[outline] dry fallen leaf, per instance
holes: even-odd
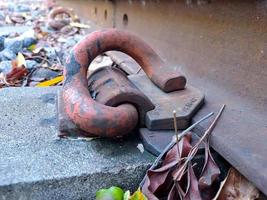
[[[8,24],[12,24],[12,22],[8,14],[5,18],[5,22]]]
[[[258,198],[259,198],[259,190],[234,168],[231,168],[228,172],[228,174],[224,181],[222,182],[219,190],[217,194],[214,199],[215,200],[254,200]]]
[[[135,192],[134,193],[133,195],[128,198],[129,199],[124,198],[124,200],[129,200],[127,199],[132,200],[148,200],[146,196],[141,192],[140,188],[137,188],[139,189]]]
[[[191,162],[194,157],[197,153],[201,143],[203,143],[211,134],[213,130],[225,107],[224,104],[209,127],[198,141],[193,147],[190,144],[190,140],[187,139],[188,135],[184,136],[184,139],[180,140],[178,145],[176,145],[168,151],[166,156],[160,168],[148,170],[145,179],[144,184],[142,188],[143,193],[150,199],[156,200],[168,197],[168,200],[186,199],[189,200],[201,200],[201,193],[200,195],[198,180],[195,175],[192,167]],[[214,181],[218,173],[215,169],[215,176],[213,172],[209,172],[210,169],[214,169],[214,165],[210,165],[212,160],[214,159],[207,157],[212,155],[206,153],[206,163],[203,172],[203,179],[205,184]]]
[[[209,137],[205,143],[205,163],[202,171],[201,176],[199,180],[199,186],[201,190],[211,187],[214,182],[218,177],[220,174],[220,170],[216,163],[215,162],[211,154],[209,144]]]
[[[20,84],[20,80],[27,75],[28,71],[24,66],[20,67],[16,67],[11,70],[11,72],[9,72],[6,76],[6,82],[10,85],[16,86]]]
[[[63,81],[64,77],[62,74],[61,76],[59,76],[50,80],[42,82],[37,84],[36,87],[43,87],[52,86],[62,81]]]
[[[27,49],[32,52],[36,49],[36,44],[31,44],[33,45],[30,45]]]
[[[26,61],[23,55],[24,54],[22,54],[19,52],[16,59],[17,63],[17,67],[24,67],[22,66],[26,67]]]
[[[219,184],[218,182],[220,173],[220,169],[219,168],[214,160],[210,151],[209,142],[209,136],[204,144],[205,144],[205,162],[203,167],[202,172],[199,179],[199,190],[200,188],[202,198],[206,200],[211,200],[216,195],[218,188]]]
[[[200,192],[198,186],[198,181],[195,175],[192,164],[191,165],[191,161],[188,165],[188,169],[187,173],[188,179],[187,177],[188,183],[188,185],[186,193],[183,199],[184,200],[201,200],[201,197]]]
[[[70,26],[80,28],[85,28],[86,29],[91,27],[88,25],[76,22],[72,22],[71,21]]]
[[[190,142],[191,138],[191,135],[187,135],[178,143],[180,144],[181,143],[183,145],[179,145],[179,152],[176,144],[166,155],[161,167],[157,169],[153,170],[148,170],[147,175],[147,177],[144,185],[142,188],[143,193],[149,198],[147,199],[153,199],[155,200],[165,196],[168,196],[168,194],[174,184],[174,182],[172,178],[172,173],[173,167],[174,167],[181,161],[180,152],[181,152],[182,156],[187,156],[187,155],[191,148]],[[174,193],[173,195],[169,195],[172,196],[176,196]],[[169,198],[169,199],[174,200],[174,199]],[[175,191],[172,192],[175,193]]]

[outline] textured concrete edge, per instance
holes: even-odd
[[[138,188],[139,184],[143,177],[150,164],[145,164],[121,169],[113,172],[109,171],[105,171],[92,174],[82,174],[84,175],[60,179],[56,179],[40,181],[33,182],[19,183],[0,187],[0,199],[55,199],[94,199],[96,191],[102,188],[107,188],[113,186],[117,186],[121,187],[125,190],[135,191]]]

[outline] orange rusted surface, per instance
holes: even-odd
[[[70,119],[81,129],[87,132],[89,136],[96,135],[110,137],[120,136],[129,133],[136,125],[138,121],[138,114],[134,106],[129,104],[123,104],[116,107],[111,107],[100,104],[93,100],[88,92],[87,73],[88,67],[95,57],[106,51],[113,50],[121,51],[133,57],[140,65],[152,81],[165,92],[182,89],[185,87],[186,79],[178,72],[170,69],[150,47],[143,41],[136,36],[128,32],[120,31],[113,29],[109,29],[92,33],[79,42],[73,49],[67,60],[64,72],[65,77],[63,91],[63,99],[65,106],[65,110]]]
[[[64,14],[66,14],[69,18],[73,18],[71,10],[61,7],[57,7],[53,9],[52,9],[49,14],[49,20],[48,25],[55,30],[59,30],[70,23],[70,19],[55,19],[57,15]]]
[[[105,29],[107,30],[97,31],[92,33],[86,37],[83,41],[78,43],[74,48],[74,54],[75,58],[80,64],[83,69],[87,69],[87,64],[91,62],[96,56],[102,53],[107,51],[114,50],[120,51],[127,54],[133,58],[142,68],[150,79],[159,87],[165,92],[169,92],[177,90],[184,89],[186,82],[186,78],[177,71],[176,71],[165,63],[163,61],[156,53],[151,47],[138,37],[133,34],[129,32],[123,31],[119,31],[115,29]],[[83,72],[86,73],[86,70]]]

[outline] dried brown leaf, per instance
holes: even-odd
[[[179,143],[179,147],[180,157],[182,158],[187,156],[192,148],[192,146],[190,142],[192,138],[192,134],[190,133],[189,133],[181,139]]]
[[[168,199],[166,200],[177,200],[181,199],[179,195],[179,193],[177,189],[177,187],[174,183],[168,195]]]
[[[150,170],[147,172],[147,176],[149,180],[150,184],[148,189],[154,194],[161,191],[161,189],[163,189],[165,188],[172,183],[172,179],[170,177],[167,181],[168,176],[170,173],[170,169],[175,166],[179,162],[180,158],[178,154],[177,145],[175,145],[167,154],[162,165],[163,166],[159,168],[154,170]]]
[[[186,156],[186,154],[190,151],[191,145],[190,146],[191,135],[189,135],[185,137],[179,142],[179,147],[180,151],[179,150],[178,152],[178,148],[176,144],[167,154],[160,168],[153,170],[148,170],[147,175],[147,177],[144,185],[142,188],[143,193],[149,198],[147,199],[157,199],[157,195],[161,195],[165,194],[167,196],[168,193],[172,187],[174,183],[172,177],[172,172],[174,167],[181,161],[180,152],[182,152],[182,155]]]
[[[209,143],[209,139],[208,137],[207,142],[205,142],[205,161],[204,166],[202,171],[201,176],[199,180],[199,186],[201,190],[211,187],[211,186],[218,177],[220,174],[220,170],[213,158],[210,151]]]
[[[219,190],[214,200],[254,200],[258,198],[259,198],[259,190],[234,168],[231,168],[228,172],[228,174],[224,181],[222,182]]]
[[[198,186],[198,181],[195,175],[191,162],[188,165],[187,178],[188,176],[188,185],[186,193],[183,199],[184,200],[201,200],[201,197],[200,192]]]
[[[6,80],[9,84],[14,85],[18,84],[20,82],[20,78],[21,79],[27,75],[28,71],[25,67],[13,67],[13,69],[7,74],[6,75]]]
[[[186,161],[180,165],[178,170],[173,174],[174,180],[178,181],[182,181],[181,180],[187,168],[188,163],[189,163],[196,154],[198,150],[200,145],[206,138],[210,136],[215,126],[223,111],[225,107],[225,105],[223,105],[213,121],[209,127],[205,132],[198,142],[193,146],[188,154]]]
[[[146,180],[143,187],[142,188],[142,193],[145,194],[146,197],[150,200],[158,200],[158,198],[149,190],[150,180],[151,179],[146,179]]]

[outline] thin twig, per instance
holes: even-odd
[[[176,143],[176,139],[174,136],[172,140],[165,148],[156,159],[149,169],[147,170],[152,170],[156,168],[158,165],[160,161],[163,157]],[[193,124],[185,130],[180,134],[179,135],[180,139],[181,138],[184,136],[191,130],[200,123],[205,120],[212,116],[214,113],[212,112],[210,113],[199,120]],[[145,174],[145,176],[141,182],[140,185],[141,189],[142,188],[145,182],[146,176]]]
[[[25,84],[21,86],[23,86],[24,87],[28,85],[31,77],[34,72],[41,67],[38,67],[33,69],[29,72],[31,73],[27,73],[29,74],[25,77]]]
[[[173,117],[174,127],[176,139],[177,149],[178,156],[179,155],[181,154],[179,150],[179,143],[180,139],[178,133],[177,127],[176,114],[176,110],[174,110],[173,113]]]
[[[207,136],[211,134],[211,133],[215,127],[225,107],[225,104],[223,104],[223,105],[213,121],[209,127],[205,132],[203,136],[200,139],[194,146],[192,149],[196,149],[197,150],[200,144],[205,140]]]
[[[177,181],[181,180],[182,176],[183,176],[184,172],[186,169],[189,162],[190,162],[197,152],[200,144],[206,139],[206,137],[210,135],[219,119],[225,107],[225,103],[221,108],[217,115],[209,127],[205,132],[198,142],[194,145],[194,146],[190,151],[185,162],[184,162],[174,178],[175,181]]]
[[[57,51],[55,50],[56,55],[57,59],[57,60],[60,64],[62,67],[62,63],[60,59]]]
[[[48,64],[52,65],[54,63],[52,63],[46,58],[39,56],[33,56],[30,58],[38,58],[42,60],[42,61],[46,61]],[[42,63],[41,62],[41,64],[42,64]]]

